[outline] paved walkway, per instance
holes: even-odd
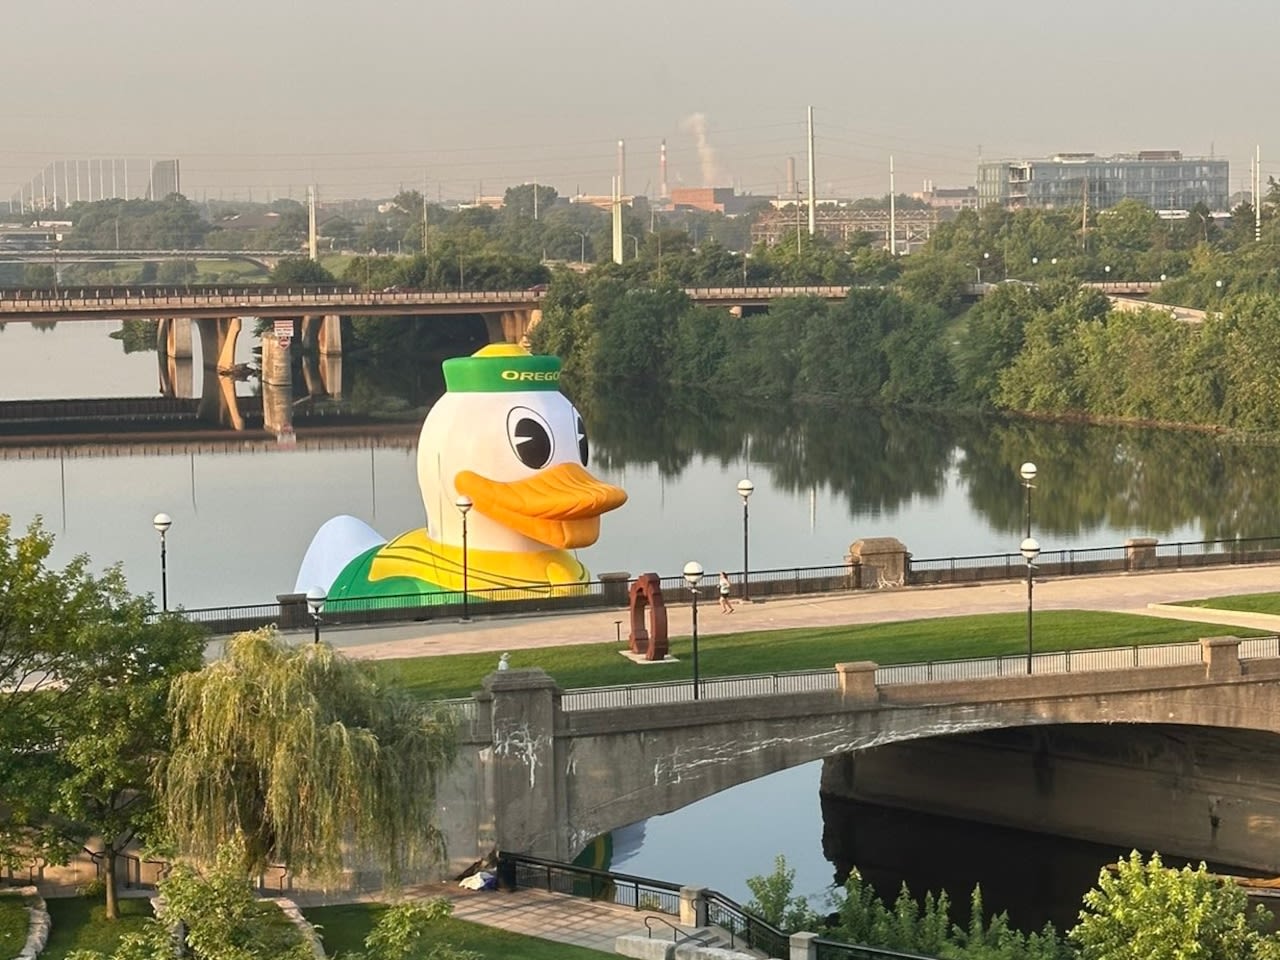
[[[989,583],[913,587],[775,598],[763,602],[737,603],[733,614],[722,614],[713,598],[699,604],[699,633],[703,636],[746,631],[893,621],[1027,610],[1025,580]],[[574,613],[476,618],[465,624],[452,619],[388,626],[327,628],[323,639],[356,658],[388,658],[493,651],[612,641],[628,632],[623,610],[608,609]],[[1035,586],[1035,610],[1085,609],[1173,617],[1280,632],[1280,618],[1200,609],[1190,614],[1163,605],[1184,600],[1280,590],[1280,565],[1253,565],[1177,571],[1037,579]],[[690,627],[688,604],[668,607],[672,635],[687,635]]]

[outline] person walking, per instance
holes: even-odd
[[[734,607],[730,598],[731,592],[731,583],[726,571],[721,571],[719,575],[719,602],[722,613],[730,613],[734,612]]]

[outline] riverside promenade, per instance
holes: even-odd
[[[699,636],[750,631],[845,625],[993,613],[1026,612],[1026,580],[894,588],[771,598],[762,602],[736,603],[732,615],[719,612],[712,579],[707,579],[699,609]],[[325,627],[324,640],[352,657],[382,659],[493,651],[496,655],[509,650],[616,641],[620,629],[624,642],[628,632],[627,611],[621,608],[556,614],[484,617],[482,604],[474,604],[471,622],[446,619],[385,626]],[[1073,609],[1133,613],[1280,632],[1280,617],[1168,605],[1180,601],[1240,594],[1280,591],[1280,565],[1268,564],[1036,579],[1033,603],[1036,611]],[[687,636],[691,631],[689,604],[667,606],[671,637]],[[310,637],[310,629],[297,631],[298,638]]]

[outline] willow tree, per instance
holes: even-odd
[[[326,880],[333,880],[346,866],[373,861],[393,884],[407,871],[439,862],[445,849],[436,821],[436,778],[453,761],[456,731],[451,715],[381,682],[370,664],[349,660],[322,643],[289,647],[270,629],[237,635],[229,643],[223,658],[174,682],[169,701],[172,724],[171,751],[157,771],[155,783],[169,834],[179,853],[207,863],[214,860],[219,846],[243,834],[248,870],[258,871],[272,862]]]

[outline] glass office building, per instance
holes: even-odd
[[[1228,210],[1229,165],[1226,159],[1185,157],[1178,151],[1145,151],[1104,157],[1089,153],[1065,153],[1042,159],[985,161],[979,164],[977,188],[982,206],[996,203],[1011,209],[1027,207],[1054,208],[1080,206],[1087,196],[1089,207],[1103,210],[1131,197],[1156,210],[1189,210],[1201,202],[1214,212]]]

